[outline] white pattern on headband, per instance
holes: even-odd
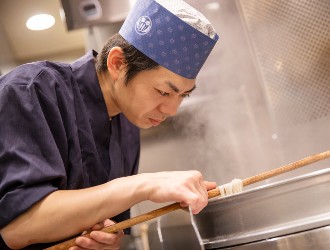
[[[201,13],[185,2],[181,0],[172,1],[166,0],[154,0],[161,5],[169,11],[194,28],[199,31],[213,39],[215,38],[216,34],[214,27],[212,25],[206,17]]]

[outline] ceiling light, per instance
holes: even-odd
[[[37,14],[39,15],[35,15],[29,18],[26,23],[27,28],[31,30],[44,30],[49,28],[53,26],[55,22],[55,18],[53,16],[46,14]]]
[[[211,3],[207,3],[205,7],[210,10],[214,11],[219,9],[220,8],[220,4],[217,2],[209,2]]]

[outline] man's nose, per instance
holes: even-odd
[[[177,111],[182,101],[182,99],[174,99],[172,100],[168,100],[160,105],[159,107],[159,111],[167,116],[173,116],[177,114]]]

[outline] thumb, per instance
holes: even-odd
[[[214,182],[204,181],[205,186],[208,191],[216,188],[217,186],[216,182]]]

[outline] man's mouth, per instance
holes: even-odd
[[[149,119],[150,121],[153,126],[157,126],[163,121],[161,120],[157,120],[150,118]]]

